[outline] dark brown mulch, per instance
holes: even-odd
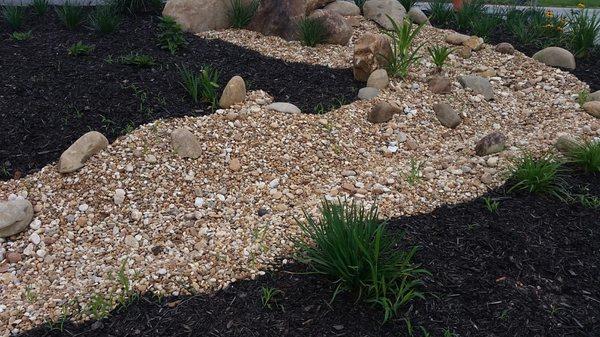
[[[88,130],[98,130],[112,140],[138,125],[160,118],[207,114],[212,112],[206,104],[193,104],[182,86],[177,65],[185,65],[191,69],[199,70],[203,65],[211,65],[220,71],[221,88],[233,75],[241,75],[247,82],[248,90],[262,89],[274,96],[275,100],[293,103],[306,112],[315,112],[322,108],[326,111],[332,107],[355,100],[358,86],[350,69],[338,69],[277,60],[220,40],[206,40],[186,33],[189,46],[176,56],[160,49],[156,41],[158,16],[154,15],[142,15],[125,18],[116,34],[101,36],[84,27],[71,31],[63,27],[52,9],[41,18],[30,13],[21,31],[32,31],[33,39],[22,42],[11,41],[5,21],[0,20],[0,136],[0,180],[32,172],[56,160],[69,145]],[[141,69],[106,60],[114,60],[131,52],[138,52],[153,56],[158,64],[150,69]],[[79,41],[96,46],[90,56],[72,57],[67,55],[67,49]]]
[[[175,297],[160,300],[146,296],[126,309],[116,310],[112,316],[99,322],[89,322],[76,326],[67,323],[62,331],[49,331],[45,326],[27,333],[22,336],[316,336],[408,336],[405,318],[413,324],[414,336],[426,336],[420,326],[432,336],[524,336],[532,337],[600,336],[600,211],[567,204],[553,198],[525,195],[507,195],[502,188],[488,194],[501,203],[497,214],[489,212],[480,198],[468,203],[442,207],[429,214],[391,220],[391,229],[405,232],[405,245],[420,245],[416,260],[433,274],[425,280],[426,300],[418,300],[399,317],[385,324],[381,324],[382,312],[360,303],[347,294],[340,295],[329,305],[334,287],[322,277],[304,274],[305,268],[293,265],[255,280],[238,282],[212,296]],[[600,198],[600,176],[578,175],[568,180]],[[262,287],[274,287],[283,292],[267,308],[261,304]]]

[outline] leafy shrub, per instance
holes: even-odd
[[[301,42],[305,45],[310,47],[314,47],[318,44],[324,43],[327,39],[327,30],[323,23],[319,20],[312,18],[302,18],[299,23],[299,37]]]
[[[437,71],[441,71],[449,55],[453,52],[453,48],[449,48],[445,46],[432,46],[434,47],[429,47],[427,48],[428,52],[437,68]]]
[[[350,291],[369,302],[379,306],[385,311],[384,321],[388,320],[406,304],[416,298],[424,298],[417,288],[421,283],[419,276],[428,272],[416,267],[411,260],[417,249],[413,248],[406,252],[397,248],[398,239],[387,232],[386,223],[379,220],[377,208],[373,207],[369,210],[346,201],[335,203],[324,201],[321,207],[321,219],[317,220],[305,213],[306,221],[298,223],[307,239],[298,242],[300,253],[299,260],[307,264],[316,273],[331,277],[337,285],[334,297],[341,291]]]
[[[245,28],[250,22],[254,16],[258,7],[260,3],[259,0],[253,0],[248,4],[244,4],[243,0],[231,0],[231,8],[228,13],[229,21],[233,28]]]
[[[401,25],[400,25],[388,15],[388,17],[394,29],[383,32],[392,39],[392,53],[391,58],[384,56],[388,62],[387,69],[388,73],[393,77],[399,77],[403,78],[408,75],[408,71],[411,65],[417,62],[421,58],[416,53],[422,48],[422,44],[413,49],[413,41],[424,25],[422,24],[414,28],[410,21],[406,17]]]
[[[501,18],[494,15],[484,15],[479,18],[471,23],[471,32],[475,35],[480,37],[487,41],[492,32],[494,28],[500,25],[502,21]]]
[[[403,7],[408,11],[416,4],[417,0],[398,0]]]
[[[32,32],[30,31],[26,31],[28,32],[14,32],[10,35],[12,40],[17,41],[25,41],[31,39],[32,35]]]
[[[483,0],[473,0],[465,2],[461,10],[455,13],[455,17],[456,23],[459,29],[463,30],[467,30],[471,28],[472,23],[476,21],[481,19],[486,14]]]
[[[32,5],[33,11],[36,15],[41,16],[46,13],[49,7],[49,4],[48,0],[32,0]]]
[[[190,96],[194,103],[198,103],[200,99],[204,102],[210,104],[213,109],[217,106],[217,90],[219,87],[219,72],[215,69],[209,66],[204,66],[198,74],[195,73],[183,65],[179,70],[182,80],[181,84]]]
[[[156,64],[155,60],[152,56],[145,54],[135,52],[131,52],[130,54],[120,57],[119,60],[121,64],[128,65],[140,68],[150,68]]]
[[[3,6],[2,9],[2,16],[5,22],[8,24],[11,29],[16,30],[22,26],[24,22],[25,18],[25,8],[21,6]]]
[[[89,15],[88,20],[92,28],[96,31],[103,34],[108,34],[112,33],[116,31],[121,21],[120,15],[113,7],[109,6],[99,6]]]
[[[583,169],[587,172],[592,173],[600,173],[600,141],[587,141],[585,142],[581,142],[570,148],[566,155],[568,162],[569,162]]]
[[[95,45],[87,45],[80,41],[68,48],[68,55],[71,56],[79,56],[88,55],[95,49]]]
[[[562,167],[562,163],[557,160],[551,155],[545,155],[539,158],[534,157],[531,153],[525,153],[522,157],[515,159],[509,171],[511,175],[510,181],[512,185],[508,192],[519,191],[526,191],[531,193],[551,195],[563,199],[567,196],[561,176],[563,171]]]
[[[160,18],[159,26],[160,32],[158,35],[159,46],[163,49],[169,50],[170,54],[175,54],[178,50],[187,45],[181,26],[171,17],[164,16]]]
[[[454,12],[445,0],[435,0],[430,3],[430,19],[435,22],[444,27],[448,26],[452,22],[454,18]]]
[[[81,7],[75,6],[68,1],[61,6],[56,8],[56,12],[60,20],[67,28],[72,30],[76,28],[81,25],[84,19],[84,13]]]
[[[577,57],[587,57],[595,47],[595,40],[600,34],[600,17],[595,13],[592,15],[586,10],[574,12],[569,16],[568,21],[569,26],[571,29],[567,36],[571,49]]]

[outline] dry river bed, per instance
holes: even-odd
[[[118,139],[74,174],[60,176],[52,165],[24,178],[0,183],[0,199],[27,198],[35,205],[35,216],[30,229],[15,237],[0,240],[1,254],[18,253],[22,260],[16,263],[0,262],[0,336],[59,318],[66,311],[89,317],[89,300],[96,294],[116,296],[122,291],[116,276],[122,265],[136,292],[152,291],[167,294],[214,291],[236,280],[255,277],[293,253],[293,239],[300,233],[294,217],[302,218],[302,211],[316,212],[320,199],[350,196],[369,204],[376,201],[385,217],[428,212],[442,204],[467,201],[502,183],[511,158],[526,150],[537,152],[547,151],[562,133],[585,138],[600,136],[600,123],[577,106],[576,95],[587,86],[568,73],[541,65],[519,53],[511,55],[498,54],[488,45],[467,60],[452,56],[445,74],[454,80],[452,94],[436,95],[429,92],[426,79],[434,69],[425,57],[405,81],[395,80],[376,100],[355,102],[323,115],[286,114],[265,110],[271,96],[261,91],[250,92],[245,103],[206,117],[160,120],[143,126]],[[204,154],[196,160],[178,158],[170,146],[170,133],[181,126],[190,129],[203,144]],[[489,102],[458,85],[457,76],[495,71],[491,79],[496,99]],[[476,141],[494,130],[506,134],[509,148],[496,156],[478,157],[473,153]],[[405,111],[384,124],[370,124],[366,119],[367,112],[380,99],[398,104]],[[444,101],[462,113],[463,122],[457,129],[447,129],[438,124],[431,106]],[[350,47],[318,47],[309,54],[320,54],[319,61],[327,63],[339,53],[346,55],[337,65],[347,63]],[[272,38],[262,38],[278,48],[281,57],[295,48],[300,56],[306,48]],[[428,43],[441,43],[444,34],[428,26],[419,38]],[[266,45],[255,36],[245,46]],[[234,35],[231,31],[213,33],[225,39]],[[412,168],[419,166],[419,178],[413,179]],[[242,38],[249,33],[236,31]],[[126,191],[123,198],[117,190]]]

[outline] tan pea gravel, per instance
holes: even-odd
[[[36,211],[31,229],[0,243],[3,251],[20,253],[23,261],[14,263],[0,262],[0,336],[57,319],[66,308],[85,319],[89,300],[95,294],[118,294],[119,286],[115,276],[122,263],[136,290],[174,294],[213,291],[233,281],[258,276],[273,262],[286,258],[294,248],[291,239],[299,233],[293,217],[300,217],[303,210],[315,212],[320,199],[350,196],[368,203],[377,202],[384,217],[428,212],[443,204],[467,201],[501,184],[510,158],[522,150],[547,151],[561,133],[585,137],[600,136],[600,123],[580,109],[574,96],[587,86],[567,73],[540,64],[522,55],[500,55],[488,45],[468,60],[453,57],[445,73],[454,81],[451,95],[434,95],[427,89],[426,78],[434,69],[425,57],[405,81],[393,80],[390,87],[373,101],[357,101],[324,115],[282,114],[264,109],[271,99],[264,91],[251,92],[245,103],[209,116],[161,120],[138,128],[89,160],[81,171],[63,177],[57,173],[53,164],[21,180],[0,183],[0,200],[24,196],[33,203]],[[313,49],[250,32],[230,30],[206,33],[277,57],[338,67],[350,66],[352,47],[326,46]],[[170,149],[170,133],[181,126],[190,129],[202,143],[205,152],[197,160],[181,159]],[[457,76],[489,70],[497,72],[492,79],[496,99],[489,102],[459,87]],[[492,131],[501,131],[508,137],[508,151],[482,158],[473,155],[476,141]],[[366,113],[379,100],[394,102],[405,111],[387,123],[374,125],[366,121]],[[433,116],[433,105],[444,101],[462,114],[462,124],[454,130],[443,128]],[[441,45],[444,35],[435,28],[425,27],[419,40]],[[420,162],[422,178],[410,185],[409,171]],[[376,28],[362,21],[354,36]],[[257,216],[260,208],[268,210],[267,216]]]

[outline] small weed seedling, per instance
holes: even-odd
[[[32,32],[30,31],[26,31],[28,32],[14,32],[10,35],[12,40],[17,41],[25,41],[31,39],[32,35]]]
[[[589,97],[589,93],[587,90],[583,90],[578,93],[577,101],[580,106],[582,106],[588,101]]]
[[[586,194],[579,194],[578,197],[579,203],[584,207],[590,209],[600,209],[600,198],[592,195]]]
[[[498,201],[494,200],[490,197],[483,197],[484,202],[487,209],[490,213],[497,213],[499,206],[500,205]]]
[[[25,19],[25,7],[19,6],[3,6],[2,9],[2,17],[11,29],[16,30],[20,28],[23,24]]]
[[[327,34],[327,30],[323,23],[319,20],[312,18],[304,18],[300,20],[298,25],[299,31],[299,38],[303,45],[311,47],[314,47],[319,44],[324,43],[328,38]]]
[[[27,286],[25,290],[25,297],[28,303],[34,303],[37,299],[37,295],[34,291],[30,286]]]
[[[156,65],[156,61],[152,56],[135,52],[130,53],[130,54],[120,57],[119,60],[121,64],[132,66],[139,68],[150,68]]]
[[[167,50],[172,54],[174,54],[188,43],[185,39],[183,33],[181,26],[172,17],[164,16],[160,18],[159,26],[160,32],[158,35],[158,43],[161,48]]]
[[[443,331],[443,337],[457,337],[455,333],[451,330],[449,328],[445,328]]]
[[[37,16],[41,16],[45,14],[49,8],[49,4],[48,0],[33,0],[31,5],[33,9],[33,11]]]
[[[276,296],[282,294],[282,291],[278,289],[270,287],[262,287],[261,290],[261,300],[263,307],[268,307],[266,308],[272,309],[272,302],[276,302]]]
[[[81,7],[75,6],[68,1],[61,6],[56,8],[56,12],[60,20],[64,26],[71,30],[73,30],[78,27],[83,23],[84,17],[84,13]]]
[[[231,0],[231,8],[228,13],[229,22],[233,28],[245,28],[250,22],[254,16],[259,5],[261,1],[257,0],[252,0],[250,3],[246,4],[241,0]]]
[[[109,314],[113,306],[113,302],[111,298],[106,297],[102,294],[96,293],[90,299],[87,309],[88,313],[96,320],[99,320],[108,317]]]
[[[427,48],[428,52],[431,57],[433,62],[436,66],[436,68],[437,72],[441,72],[444,65],[445,64],[448,57],[453,51],[453,49],[445,46],[432,46],[434,47],[429,47]]]
[[[414,186],[422,179],[421,171],[422,167],[424,164],[424,162],[420,162],[412,158],[410,162],[411,167],[410,170],[406,176],[406,181],[407,181],[409,185]]]
[[[71,56],[81,56],[88,55],[95,49],[95,45],[87,45],[80,41],[69,47],[68,51],[68,55]]]

